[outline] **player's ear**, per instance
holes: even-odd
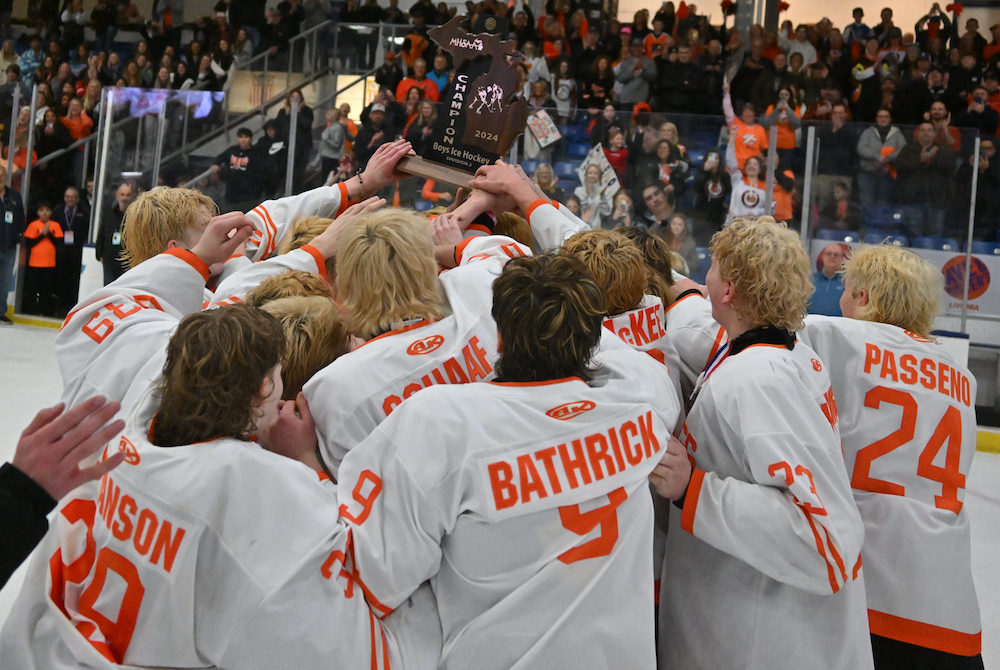
[[[859,306],[865,306],[869,304],[869,297],[868,293],[866,289],[863,288],[858,291]]]
[[[182,242],[177,241],[172,239],[167,243],[166,248],[168,250],[179,248],[186,249]]]

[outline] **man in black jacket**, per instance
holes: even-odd
[[[81,469],[79,463],[104,448],[110,439],[124,428],[124,421],[118,420],[108,423],[120,409],[119,402],[107,403],[103,397],[95,397],[66,411],[62,404],[40,411],[21,435],[17,445],[13,462],[0,466],[0,588],[7,583],[11,575],[43,538],[48,528],[47,514],[54,509],[58,500],[85,482],[98,479],[122,462],[124,453],[117,452],[98,464]]]
[[[850,184],[856,171],[858,136],[854,129],[847,125],[847,111],[846,104],[841,102],[833,105],[829,123],[825,123],[816,131],[819,149],[818,173],[813,181],[819,209],[823,208],[833,200],[833,192],[835,184],[843,182]]]
[[[26,226],[25,217],[21,198],[19,193],[6,187],[7,174],[5,169],[0,166],[0,309],[0,325],[13,325],[7,314],[8,304],[8,295],[13,288],[13,272],[17,259],[17,246],[20,242]]]
[[[261,201],[261,194],[267,181],[269,167],[266,155],[260,145],[254,147],[252,143],[252,131],[248,128],[242,127],[237,130],[237,144],[230,147],[216,158],[212,170],[226,181],[225,202],[225,212],[235,211],[248,212]]]
[[[95,250],[97,260],[102,263],[105,286],[122,275],[128,268],[121,257],[122,249],[122,225],[124,214],[134,197],[132,186],[128,182],[120,184],[116,192],[116,202],[105,210],[99,227]]]
[[[70,186],[64,191],[64,204],[55,208],[51,219],[59,224],[64,233],[63,245],[58,254],[57,266],[59,269],[60,303],[57,314],[64,317],[78,300],[83,248],[89,240],[89,211],[80,201],[80,193],[76,187]]]

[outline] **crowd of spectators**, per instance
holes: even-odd
[[[529,131],[519,142],[518,155],[541,188],[599,228],[638,222],[657,230],[669,229],[674,216],[694,250],[734,216],[770,213],[798,227],[806,214],[817,229],[901,234],[907,238],[959,237],[967,222],[973,168],[980,174],[976,211],[976,239],[995,239],[1000,217],[1000,165],[992,161],[1000,116],[1000,24],[991,28],[992,42],[980,35],[978,21],[947,14],[936,2],[909,32],[895,25],[891,8],[881,10],[879,23],[870,28],[860,7],[842,29],[825,17],[813,24],[794,26],[786,20],[777,32],[753,25],[745,37],[726,20],[716,26],[693,5],[664,2],[655,12],[640,10],[628,24],[574,0],[550,0],[539,17],[525,3],[469,2],[468,14],[503,16],[523,56],[524,96],[532,112],[546,112],[564,133],[560,141],[542,146]],[[336,69],[371,68],[380,90],[353,121],[344,106],[313,112],[302,104],[295,152],[294,191],[305,188],[307,164],[323,177],[345,179],[360,170],[381,143],[404,136],[420,153],[438,120],[437,106],[455,73],[451,56],[428,38],[426,30],[455,16],[457,7],[421,0],[408,8],[373,1],[286,0],[268,9],[262,1],[218,3],[215,14],[185,24],[182,0],[157,0],[151,20],[145,22],[132,5],[101,2],[88,17],[76,2],[57,15],[37,14],[35,33],[0,49],[0,67],[7,68],[7,83],[0,87],[0,124],[16,90],[26,97],[32,83],[40,83],[37,119],[24,114],[0,136],[17,172],[26,164],[26,134],[36,132],[34,161],[92,133],[103,86],[215,90],[223,86],[231,69],[266,51],[277,69],[306,56],[289,49],[289,39],[330,19],[335,23],[317,36],[316,58]],[[213,181],[227,209],[246,207],[254,195],[283,191],[290,124],[288,105],[255,141],[251,133],[218,159]],[[28,220],[34,219],[37,201],[61,202],[65,187],[85,181],[83,156],[71,153],[42,164],[33,175]],[[395,204],[428,207],[449,204],[456,191],[441,183],[410,178],[383,195]],[[613,192],[578,167],[590,148],[599,145],[619,180]],[[806,129],[815,125],[819,148],[810,203],[803,203]],[[127,25],[144,35],[132,50],[119,50],[114,33]],[[767,193],[769,129],[778,129],[772,193]],[[363,26],[382,23],[404,38],[378,42],[379,31]],[[977,133],[983,142],[977,167],[972,152]],[[700,261],[697,252],[686,250],[689,265]]]

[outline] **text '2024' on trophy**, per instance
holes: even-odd
[[[486,32],[471,33],[466,28],[468,17],[454,17],[446,24],[429,31],[427,36],[452,55],[456,74],[441,99],[437,121],[422,156],[404,159],[397,167],[400,171],[465,188],[479,167],[492,164],[505,155],[518,136],[524,131],[528,115],[526,102],[520,94],[522,84],[521,74],[513,65],[524,58],[515,50],[516,42],[503,40],[501,35]],[[487,31],[498,28],[498,20],[487,16],[482,23]]]

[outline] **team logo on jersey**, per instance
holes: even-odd
[[[551,409],[546,412],[547,416],[560,420],[568,420],[580,415],[595,408],[597,403],[587,400],[583,401],[576,401],[564,404]]]
[[[821,369],[823,369],[822,365],[818,359],[812,357],[811,361],[813,369],[818,372],[823,370]]]
[[[757,207],[760,202],[760,198],[758,194],[755,190],[747,190],[742,193],[741,198],[742,204],[746,207],[752,209]]]
[[[122,436],[117,449],[124,454],[124,461],[130,465],[138,465],[140,461],[140,457],[135,447],[126,437]]]
[[[440,335],[433,335],[428,337],[415,341],[408,346],[407,351],[408,355],[423,355],[428,354],[438,349],[444,344],[445,338]]]
[[[942,270],[945,280],[945,290],[950,296],[959,300],[963,299],[966,257],[963,255],[954,257],[943,266]],[[973,300],[980,298],[990,286],[991,279],[989,269],[981,260],[973,256],[971,261],[968,299]]]

